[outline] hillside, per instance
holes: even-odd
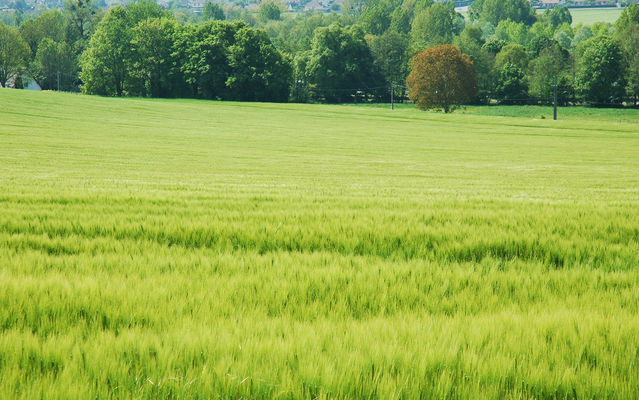
[[[0,310],[0,392],[11,398],[419,398],[629,398],[639,391],[637,340],[639,336],[639,125],[632,111],[574,109],[561,120],[456,113],[449,115],[421,112],[409,107],[392,110],[372,107],[103,98],[68,94],[0,90]]]

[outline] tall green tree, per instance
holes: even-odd
[[[591,39],[581,45],[578,50],[579,56],[579,70],[577,74],[577,82],[580,93],[587,102],[598,104],[617,104],[622,101],[625,94],[626,80],[626,65],[620,45],[616,40],[607,36],[600,36]]]
[[[126,12],[127,24],[131,29],[140,22],[150,18],[167,18],[174,19],[174,16],[172,12],[163,10],[162,7],[153,0],[140,0],[126,4]]]
[[[180,63],[174,48],[174,44],[177,40],[177,36],[181,34],[181,27],[175,20],[163,17],[161,18],[149,18],[141,21],[132,29],[131,48],[131,54],[128,92],[134,95],[150,97],[172,97],[179,95],[185,84],[180,68]]]
[[[90,36],[96,28],[99,18],[98,6],[95,0],[64,0],[64,11],[67,15],[69,22],[69,35],[74,41],[83,40],[88,40]]]
[[[215,20],[224,20],[225,16],[224,12],[222,8],[219,4],[207,1],[204,6],[202,12],[202,18],[204,21]]]
[[[407,36],[389,30],[380,36],[366,37],[376,66],[382,74],[387,82],[397,84],[402,84],[408,75],[410,59],[409,56],[409,41]]]
[[[191,96],[209,99],[227,99],[230,95],[226,82],[231,75],[231,67],[229,63],[229,48],[235,41],[235,34],[247,25],[241,21],[211,21],[198,26],[185,27],[185,31],[176,43],[176,49],[181,60],[181,70],[184,74],[186,81],[191,89]]]
[[[46,90],[68,90],[72,88],[77,77],[77,64],[71,47],[65,42],[56,42],[46,36],[40,43],[34,60],[32,69],[34,73],[34,77],[41,87]]]
[[[471,5],[469,11],[471,18],[482,20],[489,22],[496,26],[502,21],[509,20],[516,22],[521,22],[531,26],[536,20],[536,11],[531,6],[529,0],[475,0]]]
[[[110,9],[99,24],[94,35],[92,36],[87,49],[82,56],[80,77],[83,82],[82,90],[86,93],[113,96],[120,96],[124,94],[125,83],[128,77],[127,70],[127,63],[130,58],[131,46],[131,32],[127,10],[119,5]]]
[[[555,28],[562,24],[566,24],[570,25],[573,21],[569,9],[565,6],[559,6],[551,9],[547,9],[543,14],[542,19],[551,25]]]
[[[374,35],[380,35],[386,31],[389,27],[391,22],[391,12],[381,4],[376,4],[376,5],[366,8],[363,12],[359,19],[359,22],[365,31]]]
[[[225,83],[229,90],[230,99],[244,101],[267,101],[284,102],[288,100],[292,71],[291,65],[273,45],[265,32],[247,27],[243,27],[235,34],[234,43],[229,48],[229,64],[232,72]]]
[[[28,44],[22,38],[16,29],[0,23],[0,85],[5,88],[7,81],[11,78],[17,78],[23,73],[30,52]]]
[[[500,68],[496,81],[495,93],[502,104],[511,104],[523,101],[528,99],[528,88],[525,77],[524,71],[516,65],[508,62]]]
[[[561,104],[565,104],[569,101],[573,94],[573,89],[571,84],[572,78],[572,68],[571,57],[569,53],[556,43],[541,50],[538,55],[530,61],[528,71],[528,82],[530,95],[545,102],[549,102],[553,97],[554,76],[558,76],[558,99]]]
[[[357,27],[343,27],[338,24],[333,24],[328,27],[317,29],[313,41],[309,60],[307,66],[307,74],[309,81],[316,89],[314,97],[330,102],[342,102],[349,101],[354,92],[349,89],[362,89],[383,86],[384,82],[380,72],[376,68],[373,57],[364,38],[364,32]]]
[[[494,43],[487,45],[483,38],[483,33],[480,27],[476,25],[467,25],[460,35],[454,39],[454,44],[459,48],[462,53],[467,55],[473,63],[477,74],[478,92],[478,96],[477,100],[486,101],[492,96],[494,78],[493,69],[495,61],[495,56],[491,47]],[[497,46],[502,46],[506,43],[502,45],[497,43]]]
[[[625,8],[620,16],[615,23],[615,28],[619,34],[623,34],[627,30],[631,29],[635,25],[639,25],[639,5],[635,4],[632,4]]]
[[[267,20],[281,20],[281,11],[279,6],[272,1],[267,1],[262,3],[259,10],[259,14],[262,19]]]
[[[19,28],[20,34],[30,47],[32,56],[36,54],[40,43],[44,38],[48,38],[55,42],[60,43],[66,41],[66,20],[63,14],[57,10],[47,10],[34,19],[30,19],[21,24]]]
[[[461,17],[454,11],[454,3],[451,1],[437,2],[416,16],[412,23],[411,35],[414,45],[418,48],[422,48],[442,44],[451,43],[454,36],[458,34],[460,25],[457,23],[457,19]]]
[[[500,52],[496,55],[495,62],[495,68],[499,70],[506,64],[509,63],[515,65],[522,70],[525,70],[528,64],[528,55],[526,52],[524,47],[518,44],[509,44],[504,46]]]

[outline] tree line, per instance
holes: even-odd
[[[342,13],[285,15],[280,3],[265,0],[256,15],[238,14],[231,8],[207,2],[199,20],[182,23],[172,11],[164,10],[152,1],[143,0],[103,11],[90,0],[67,0],[62,11],[53,10],[23,21],[15,28],[0,23],[0,84],[5,86],[12,76],[16,81],[25,73],[35,78],[44,89],[81,90],[86,93],[113,96],[182,97],[252,101],[344,102],[353,101],[386,101],[391,83],[401,89],[420,59],[415,57],[436,46],[452,45],[468,59],[470,67],[463,69],[475,79],[476,91],[463,102],[542,103],[551,101],[555,75],[560,103],[618,104],[639,98],[639,5],[629,5],[614,25],[603,23],[573,26],[568,8],[558,7],[538,15],[527,0],[475,0],[465,17],[455,11],[453,2],[425,0],[345,0]]]

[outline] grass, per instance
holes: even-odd
[[[557,121],[537,119],[539,108],[472,108],[450,115],[368,107],[99,98],[68,94],[0,90],[0,304],[0,394],[15,399],[156,398],[321,398],[545,398],[549,399],[632,398],[639,390],[639,150],[637,111],[572,109],[560,112],[568,118]]]
[[[580,23],[587,26],[593,25],[594,23],[599,22],[614,24],[621,14],[624,8],[571,8],[570,11],[573,21],[573,26],[574,26]]]

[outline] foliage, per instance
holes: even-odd
[[[565,23],[569,25],[572,24],[572,17],[569,10],[566,6],[558,6],[551,9],[547,9],[543,14],[543,19],[552,25],[552,26],[557,27]]]
[[[489,100],[493,89],[493,84],[494,76],[493,71],[495,60],[493,53],[487,50],[500,45],[498,43],[492,42],[484,42],[481,27],[474,25],[467,25],[463,32],[455,40],[455,45],[459,48],[462,53],[467,55],[473,63],[477,74],[478,90],[479,100],[485,101]]]
[[[504,65],[508,63],[515,65],[521,70],[525,70],[528,64],[528,55],[524,47],[518,44],[509,44],[504,46],[500,52],[496,55],[495,60],[495,68],[500,71]]]
[[[628,87],[627,88],[630,95],[635,98],[635,103],[639,95],[639,22],[623,30],[623,34],[618,36],[622,47],[627,69],[626,75],[628,83]]]
[[[11,78],[19,77],[23,72],[26,66],[26,62],[29,56],[29,48],[27,43],[23,40],[18,31],[13,28],[0,23],[0,85],[6,88],[7,81]]]
[[[451,111],[457,106],[469,102],[477,93],[477,78],[473,63],[467,55],[461,53],[454,45],[442,45],[430,48],[420,53],[413,59],[411,72],[407,80],[407,85],[410,99],[422,110],[431,109],[443,109],[446,114]]]
[[[212,21],[202,25],[189,27],[182,39],[176,43],[176,48],[180,49],[182,62],[181,69],[185,76],[187,82],[191,87],[191,94],[196,97],[211,99],[220,99],[229,96],[228,89],[226,85],[227,80],[231,74],[231,69],[228,59],[228,49],[234,42],[236,33],[247,25],[239,21],[230,22]]]
[[[624,8],[623,12],[615,23],[615,27],[617,31],[620,35],[629,30],[634,26],[639,25],[639,5],[635,4],[632,4],[625,8]]]
[[[225,16],[224,12],[222,8],[218,3],[214,3],[207,1],[204,6],[202,12],[202,18],[204,21],[215,20],[224,20]]]
[[[88,41],[96,26],[99,21],[98,7],[94,0],[64,0],[64,10],[68,17],[70,31],[69,36],[76,40]]]
[[[546,102],[553,98],[553,93],[554,77],[558,76],[558,99],[559,103],[565,105],[575,94],[570,75],[572,75],[572,59],[569,53],[557,43],[550,42],[548,46],[540,50],[538,56],[533,58],[530,62],[528,75],[530,94],[534,97]]]
[[[412,24],[411,35],[414,44],[420,49],[435,45],[451,43],[455,35],[459,34],[459,25],[455,22],[459,16],[454,9],[454,3],[451,1],[443,1],[434,4],[416,16]]]
[[[61,43],[66,40],[66,20],[63,14],[57,10],[49,10],[44,12],[34,19],[28,19],[19,26],[19,32],[22,38],[26,41],[30,48],[31,52],[31,58],[36,55],[40,42],[45,38],[51,39],[54,42]]]
[[[528,26],[522,22],[518,23],[510,20],[504,20],[499,23],[495,29],[494,37],[509,43],[521,45],[525,47],[527,46],[531,38],[531,34]]]
[[[290,64],[273,45],[264,31],[243,27],[236,32],[233,44],[229,48],[229,65],[232,71],[226,82],[232,100],[249,101],[269,101],[284,102],[288,100],[289,90],[292,71]]]
[[[586,101],[597,104],[618,104],[623,98],[625,94],[626,79],[625,75],[626,67],[621,49],[617,41],[607,36],[600,36],[591,39],[581,45],[579,63],[579,70],[577,74],[577,84],[580,91]]]
[[[80,77],[83,82],[83,93],[113,96],[120,96],[124,95],[125,85],[128,77],[127,62],[130,58],[132,32],[129,25],[127,10],[119,5],[110,9],[98,25],[95,33],[91,38],[87,49],[82,56]]]
[[[504,40],[494,38],[487,41],[486,41],[484,45],[482,45],[482,49],[486,51],[495,55],[500,52],[503,48],[505,46],[509,43]]]
[[[373,57],[364,38],[363,32],[356,27],[343,27],[338,24],[333,24],[328,27],[320,28],[316,30],[308,60],[306,74],[315,94],[313,98],[322,99],[328,102],[342,102],[347,101],[359,90],[365,90],[371,88],[376,88],[384,84],[381,74],[376,67]]]
[[[495,93],[501,103],[506,104],[520,103],[527,100],[528,96],[528,87],[526,82],[524,73],[521,68],[514,64],[507,61],[499,70],[498,76],[496,82]]]
[[[174,20],[165,17],[159,18],[155,17],[142,20],[132,29],[131,40],[131,58],[127,62],[127,67],[130,72],[127,84],[127,92],[132,95],[150,97],[174,97],[181,92],[186,83],[180,70],[180,60],[174,46],[182,32],[181,28]]]
[[[78,67],[71,47],[65,42],[56,42],[46,36],[40,41],[34,61],[33,65],[34,77],[41,87],[46,90],[68,90],[74,87],[75,80]]]
[[[268,20],[280,20],[280,15],[281,11],[279,7],[275,2],[271,1],[266,1],[261,4],[259,11],[259,14],[263,19]]]
[[[381,35],[387,30],[391,23],[391,12],[380,3],[373,6],[367,8],[363,12],[359,19],[359,22],[365,31],[374,35]]]
[[[368,44],[376,67],[382,74],[386,82],[400,84],[404,83],[409,72],[409,58],[408,54],[409,48],[409,39],[404,35],[392,31],[388,31],[380,36],[367,37]]]
[[[529,0],[475,0],[471,5],[470,14],[472,18],[484,20],[496,25],[503,21],[510,20],[516,23],[523,23],[527,25],[532,25],[536,20],[536,15],[535,11],[531,6]]]

